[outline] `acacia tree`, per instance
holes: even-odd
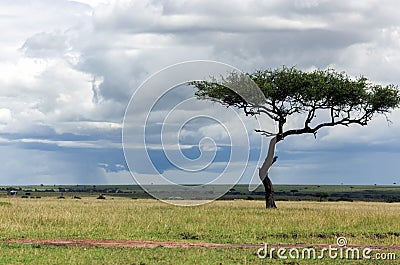
[[[354,123],[365,127],[376,114],[383,114],[388,119],[387,115],[392,110],[400,106],[400,93],[397,85],[383,85],[370,83],[366,77],[352,78],[344,73],[339,73],[332,69],[307,72],[293,68],[283,67],[278,69],[271,69],[250,74],[246,74],[260,89],[263,95],[262,100],[245,100],[242,93],[237,93],[228,87],[216,82],[204,81],[198,81],[190,83],[197,88],[196,94],[198,98],[215,101],[227,106],[233,106],[243,110],[247,116],[265,115],[276,122],[278,126],[278,132],[274,133],[261,128],[255,130],[268,137],[274,136],[270,142],[268,156],[260,170],[260,177],[265,189],[266,208],[276,208],[272,183],[268,175],[268,169],[277,159],[273,151],[276,144],[291,135],[312,134],[316,135],[320,129],[339,125],[348,126]],[[288,121],[297,115],[304,118],[304,123],[298,128],[285,129]],[[235,72],[226,78],[230,84],[244,85],[245,79]]]

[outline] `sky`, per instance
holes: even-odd
[[[208,181],[223,171],[228,161],[232,167],[230,172],[235,178],[245,172],[239,183],[248,183],[265,157],[267,140],[252,131],[258,122],[232,109],[226,109],[208,102],[194,102],[190,88],[179,86],[167,93],[158,103],[149,117],[146,129],[149,157],[145,158],[137,152],[135,143],[129,146],[130,158],[136,161],[134,168],[126,163],[122,146],[122,132],[124,115],[131,97],[148,78],[168,66],[190,60],[208,60],[221,62],[250,73],[256,70],[292,66],[306,71],[333,68],[355,77],[362,75],[379,84],[400,84],[400,22],[398,1],[382,0],[351,1],[347,0],[329,1],[322,0],[212,1],[85,0],[79,1],[55,0],[1,0],[0,8],[0,185],[57,184],[134,184],[131,174],[153,174],[141,161],[150,158],[156,165],[156,170],[183,183]],[[379,115],[366,127],[354,126],[329,128],[319,132],[316,139],[311,135],[289,137],[277,145],[278,161],[270,171],[272,182],[279,184],[400,184],[400,110],[395,110],[389,116],[391,123]],[[165,128],[166,150],[160,144],[161,124],[163,120],[159,115],[186,100],[192,104],[179,106],[188,110],[196,109],[197,115],[217,115],[217,121],[203,117],[183,125],[176,143],[178,132]],[[171,156],[176,155],[177,145],[188,159],[182,162],[184,167],[196,167],[203,162],[197,158],[203,154],[213,165],[193,178],[170,161],[164,151],[171,150]],[[245,150],[248,154],[247,161],[240,161],[232,156]],[[188,113],[178,108],[175,116],[169,118],[178,120]],[[151,96],[155,91],[145,90],[144,96]],[[133,113],[139,117],[143,113]]]

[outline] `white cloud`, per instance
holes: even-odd
[[[1,123],[5,123],[9,121],[10,119],[11,121],[11,111],[9,109],[5,108],[1,108],[0,111],[0,119]]]
[[[285,1],[184,1],[180,0],[162,1],[133,1],[83,0],[79,1],[51,0],[34,1],[29,6],[22,0],[15,1],[5,0],[0,5],[0,96],[0,133],[7,135],[1,137],[3,151],[2,156],[9,164],[18,165],[11,157],[7,158],[8,151],[22,155],[23,151],[12,145],[22,139],[29,139],[36,143],[50,143],[65,147],[71,145],[84,147],[101,140],[104,146],[112,146],[119,134],[124,110],[133,91],[151,74],[171,64],[186,60],[201,59],[219,60],[247,71],[285,65],[306,69],[323,68],[331,66],[355,76],[364,74],[375,82],[398,83],[400,54],[400,21],[397,1],[331,1],[307,0]],[[387,128],[385,119],[378,119],[367,127],[335,128],[321,132],[318,144],[300,140],[286,140],[289,149],[313,149],[319,146],[333,146],[336,141],[344,142],[372,143],[383,148],[389,143],[399,144],[396,137],[399,127],[400,116],[397,110],[390,117],[394,124]],[[214,125],[209,125],[199,130],[199,134],[225,140],[226,136]],[[231,125],[231,136],[239,139],[242,135],[239,122],[225,116],[223,122]],[[49,134],[55,135],[72,134],[90,137],[76,142],[50,138]],[[290,122],[289,127],[301,124],[300,120]],[[252,144],[256,143],[254,133],[250,127]],[[257,126],[253,120],[247,120],[248,126]],[[217,110],[207,109],[211,114],[216,114]],[[174,136],[174,132],[166,130],[167,135]],[[187,136],[192,137],[193,131],[187,131]],[[183,114],[175,117],[178,123]],[[43,156],[58,164],[63,163]],[[244,138],[240,145],[247,144]],[[13,167],[6,167],[5,173]]]

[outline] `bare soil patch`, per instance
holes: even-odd
[[[1,243],[9,243],[24,244],[39,245],[62,246],[98,246],[110,248],[115,247],[128,247],[151,248],[161,247],[170,248],[259,248],[265,246],[262,244],[225,244],[201,242],[187,242],[165,241],[152,241],[130,240],[64,240],[60,239],[42,240],[30,240],[10,239]],[[268,248],[300,248],[313,246],[319,248],[328,248],[330,244],[310,244],[300,243],[298,244],[268,244]],[[363,248],[369,248],[378,250],[381,249],[400,250],[400,246],[388,246],[354,245],[349,245],[346,247]]]

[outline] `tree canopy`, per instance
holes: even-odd
[[[319,129],[339,125],[347,126],[351,124],[367,125],[376,113],[385,115],[394,109],[400,106],[400,93],[397,85],[386,85],[374,84],[365,77],[352,78],[343,72],[338,72],[332,69],[324,70],[316,70],[308,72],[299,70],[293,67],[284,67],[277,69],[272,69],[246,74],[260,89],[265,97],[253,97],[254,100],[245,100],[242,93],[238,94],[228,87],[216,82],[208,81],[196,81],[191,83],[197,88],[196,94],[198,98],[212,100],[228,106],[234,106],[244,110],[247,115],[266,115],[278,123],[278,136],[277,141],[283,140],[286,136],[310,133],[316,134]],[[285,130],[285,125],[290,117],[299,114],[304,114],[304,125],[298,128]],[[241,74],[232,73],[224,79],[230,83],[240,87],[246,80]],[[274,134],[261,128],[255,130],[268,136]],[[324,120],[317,119],[318,115],[323,113]]]

